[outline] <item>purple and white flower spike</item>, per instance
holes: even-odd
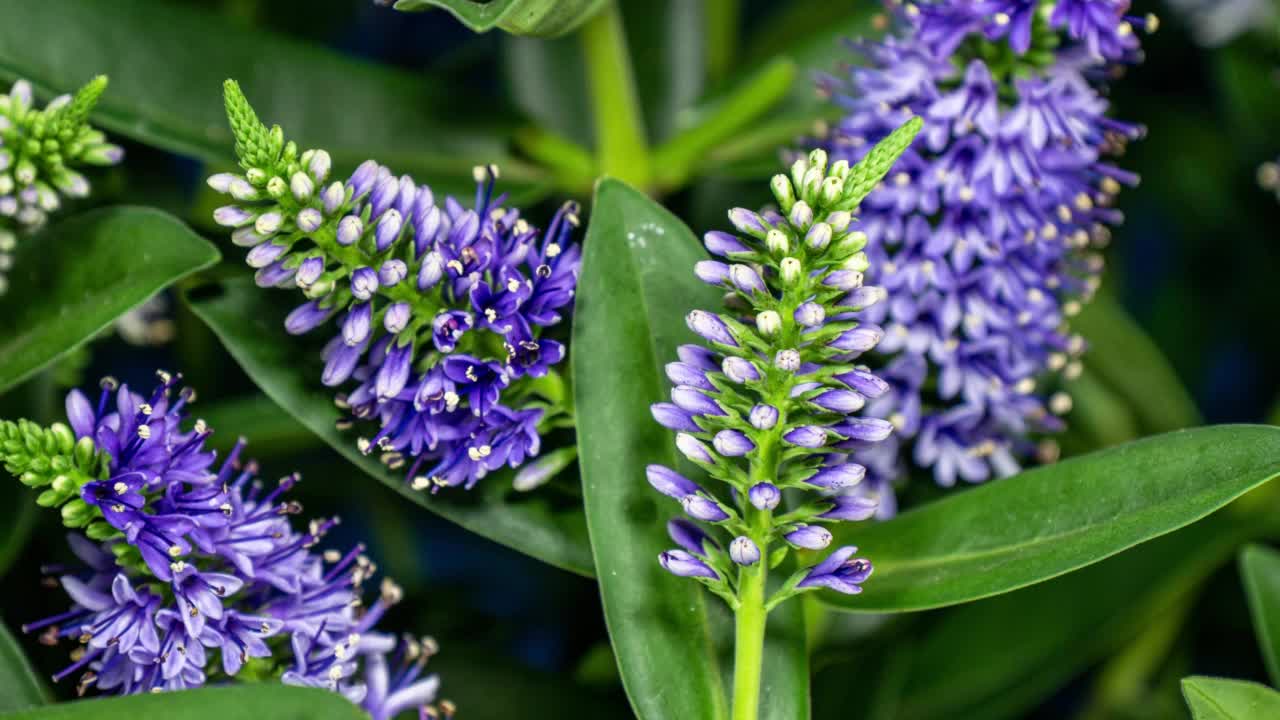
[[[1037,454],[1056,456],[1050,440],[1038,445],[1035,436],[1061,430],[1060,410],[1070,407],[1066,395],[1055,399],[1043,391],[1042,378],[1053,373],[1075,378],[1085,344],[1067,322],[1097,290],[1103,261],[1097,251],[1124,216],[1114,207],[1117,191],[1139,179],[1108,161],[1145,130],[1109,117],[1105,85],[1120,65],[1141,62],[1140,33],[1155,30],[1155,17],[1130,17],[1127,0],[998,0],[987,2],[925,0],[892,6],[896,27],[885,40],[854,43],[864,61],[845,76],[821,78],[819,88],[847,113],[820,142],[833,160],[856,161],[907,117],[923,118],[922,140],[905,153],[895,169],[861,204],[859,228],[868,236],[866,283],[885,289],[892,299],[859,312],[847,307],[840,311],[884,328],[874,365],[888,386],[874,393],[857,387],[868,399],[868,414],[891,421],[897,433],[862,456],[870,472],[862,493],[882,500],[882,514],[893,507],[891,483],[903,479],[911,465],[931,470],[938,485],[975,482],[1016,472],[1021,462]],[[870,340],[849,335],[838,342],[854,348]]]
[[[377,630],[377,623],[402,594],[393,581],[382,578],[372,604],[362,599],[377,569],[359,547],[346,552],[315,549],[339,519],[316,519],[300,530],[289,519],[303,509],[285,496],[301,478],[293,473],[270,485],[259,479],[257,464],[241,458],[246,442],[241,438],[223,460],[203,446],[212,430],[199,418],[190,424],[186,413],[195,393],[179,386],[180,377],[160,372],[160,384],[146,397],[107,378],[95,402],[76,389],[66,399],[67,423],[44,429],[27,422],[0,422],[0,461],[26,484],[45,489],[40,504],[60,508],[78,563],[53,570],[72,603],[67,610],[22,627],[51,646],[66,639],[76,645],[72,663],[54,676],[57,681],[78,674],[78,691],[130,694],[184,689],[237,677],[251,664],[255,679],[275,673],[281,682],[337,691],[379,720],[435,702],[439,679],[422,671],[436,649],[433,639],[398,638]],[[50,467],[63,468],[56,477],[45,477]],[[45,448],[40,459],[29,448]]]
[[[339,406],[370,426],[370,435],[356,440],[363,453],[376,453],[390,468],[403,471],[414,489],[470,488],[489,473],[506,466],[514,468],[541,451],[537,428],[563,410],[535,399],[533,384],[567,356],[563,344],[544,336],[573,302],[581,251],[570,239],[579,222],[577,204],[565,204],[541,233],[494,194],[497,167],[476,167],[476,194],[471,208],[452,197],[437,198],[430,188],[368,160],[344,182],[330,182],[331,158],[324,150],[300,150],[260,122],[235,82],[227,81],[225,99],[244,175],[215,175],[208,183],[235,201],[215,212],[216,221],[235,228],[252,222],[255,243],[247,259],[265,288],[291,276],[308,299],[285,326],[292,333],[306,332],[336,320],[335,338],[324,348],[324,385],[348,388],[335,397]]]

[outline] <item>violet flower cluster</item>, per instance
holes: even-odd
[[[869,399],[884,396],[889,386],[856,361],[882,339],[882,329],[854,318],[886,297],[883,288],[864,285],[866,235],[853,229],[852,211],[913,139],[921,124],[916,118],[889,136],[855,168],[840,160],[828,166],[826,153],[819,149],[794,164],[789,175],[774,176],[771,186],[781,212],[734,209],[728,215],[739,235],[712,231],[705,236],[706,249],[721,259],[699,262],[695,270],[701,280],[727,290],[728,314],[692,310],[686,322],[708,345],[682,345],[678,361],[667,365],[672,402],[653,405],[653,416],[676,433],[676,445],[685,458],[728,487],[729,493],[715,493],[667,467],[649,466],[648,480],[660,492],[680,502],[688,517],[727,534],[721,539],[689,520],[672,520],[668,530],[681,548],[662,553],[661,564],[673,574],[697,578],[734,607],[761,602],[766,570],[781,563],[789,548],[821,551],[834,540],[825,524],[866,519],[877,509],[872,499],[840,493],[859,484],[866,471],[848,455],[887,439],[893,427],[886,420],[856,415]],[[799,570],[764,604],[766,610],[800,591],[821,588],[856,594],[873,567],[850,546],[838,549],[817,565]],[[789,511],[781,504],[786,491],[810,495],[806,503]]]
[[[123,156],[122,148],[107,142],[103,134],[88,125],[87,118],[108,84],[106,76],[97,76],[74,95],[59,95],[43,109],[35,108],[31,83],[25,80],[15,82],[7,95],[0,94],[0,295],[9,287],[6,275],[13,265],[13,252],[20,236],[33,232],[44,225],[49,215],[61,208],[64,198],[84,198],[90,194],[90,182],[77,168],[88,166],[107,166],[119,163]]]
[[[337,319],[337,331],[323,351],[325,386],[355,385],[337,401],[356,418],[378,423],[376,435],[358,440],[364,453],[380,450],[382,460],[395,470],[405,466],[415,489],[473,485],[486,474],[504,466],[516,467],[540,451],[539,428],[558,409],[534,400],[535,379],[546,376],[567,354],[562,343],[541,336],[572,302],[580,265],[580,249],[569,240],[579,222],[576,204],[565,204],[542,234],[492,194],[497,168],[477,168],[475,205],[469,209],[450,196],[438,203],[430,188],[368,160],[345,181],[329,181],[331,158],[323,149],[300,152],[294,142],[285,143],[280,128],[263,126],[234,81],[226,82],[226,105],[244,173],[211,176],[209,184],[237,201],[214,212],[217,223],[234,229],[232,241],[250,249],[247,258],[261,287],[300,287],[309,300],[289,314],[285,327],[290,334],[304,334]]]
[[[1137,31],[1154,29],[1155,19],[1127,16],[1128,0],[935,0],[892,4],[898,28],[881,42],[859,41],[853,45],[866,61],[843,78],[823,77],[819,86],[846,114],[822,141],[832,158],[856,160],[907,117],[923,117],[922,141],[906,152],[893,173],[861,204],[861,228],[870,236],[868,281],[885,287],[891,298],[860,316],[884,325],[886,337],[877,349],[877,369],[893,389],[869,405],[870,414],[890,420],[899,432],[866,457],[871,472],[863,490],[879,496],[882,514],[892,514],[896,503],[889,483],[904,476],[908,465],[929,469],[940,486],[1010,474],[1032,455],[1053,456],[1054,445],[1035,438],[1061,429],[1072,399],[1064,393],[1047,393],[1046,375],[1077,376],[1085,342],[1070,330],[1068,320],[1097,289],[1103,261],[1097,251],[1123,216],[1112,205],[1121,185],[1134,185],[1139,178],[1106,160],[1144,133],[1142,127],[1110,118],[1102,88],[1116,66],[1141,60]]]
[[[0,460],[27,485],[43,489],[39,504],[60,509],[67,526],[83,530],[68,537],[78,563],[45,568],[55,575],[72,602],[69,609],[23,627],[51,646],[65,639],[76,644],[70,665],[53,676],[58,682],[79,672],[79,689],[118,694],[179,690],[233,679],[270,680],[337,691],[379,720],[434,702],[439,678],[422,672],[435,647],[432,639],[399,638],[376,630],[377,623],[402,594],[393,582],[383,578],[376,601],[366,606],[361,597],[377,569],[358,547],[348,552],[315,549],[339,519],[314,520],[300,530],[290,520],[303,509],[286,495],[300,478],[294,473],[269,486],[259,479],[256,463],[242,461],[243,438],[221,462],[203,445],[211,430],[199,419],[190,430],[183,428],[194,391],[178,388],[179,377],[160,372],[161,383],[145,398],[107,379],[96,402],[75,390],[66,399],[68,422],[45,429],[26,421],[0,423]]]

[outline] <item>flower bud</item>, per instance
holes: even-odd
[[[367,302],[354,305],[343,320],[341,331],[344,342],[348,347],[355,347],[360,345],[369,338],[372,312],[371,305]]]
[[[825,321],[825,309],[819,304],[811,301],[802,304],[796,310],[794,314],[794,318],[797,323],[803,327],[810,328],[819,326]]]
[[[701,494],[690,494],[683,497],[681,501],[684,510],[689,516],[701,521],[716,523],[729,519],[729,515],[714,501]]]
[[[742,432],[730,429],[725,429],[717,433],[713,439],[713,446],[720,455],[727,457],[740,457],[746,455],[755,449],[755,444]]]
[[[830,532],[821,526],[811,525],[801,525],[784,535],[787,542],[795,547],[812,550],[818,550],[825,549],[832,542],[832,536]]]
[[[279,259],[288,250],[283,246],[272,243],[263,243],[253,248],[246,256],[246,261],[249,266],[255,268],[263,268]]]
[[[407,265],[401,260],[397,259],[385,261],[379,269],[378,276],[380,284],[384,287],[391,287],[396,285],[404,279],[408,273]]]
[[[719,231],[709,231],[704,236],[704,244],[709,252],[714,255],[725,257],[740,253],[749,253],[753,251],[733,235]]]
[[[833,235],[833,229],[828,223],[820,222],[812,226],[806,236],[805,241],[806,245],[813,251],[820,252],[826,249],[830,243]]]
[[[402,214],[392,207],[382,214],[377,224],[375,234],[375,246],[378,252],[384,251],[399,237],[403,224]]]
[[[333,216],[345,201],[346,188],[339,182],[335,182],[327,186],[323,192],[321,197],[325,214]]]
[[[852,222],[853,215],[848,211],[839,211],[828,214],[826,222],[831,228],[834,233],[844,233],[848,228]]]
[[[246,209],[233,205],[218,207],[214,212],[213,218],[218,225],[235,228],[245,225],[254,219],[254,215]]]
[[[688,433],[683,432],[676,434],[676,446],[685,457],[696,463],[712,464],[716,461],[704,443]]]
[[[824,519],[843,521],[860,521],[872,518],[879,506],[878,501],[873,498],[855,495],[839,495],[828,499],[832,504],[831,509],[817,516]]]
[[[758,238],[763,239],[768,230],[759,215],[743,208],[734,208],[729,211],[728,216],[730,221],[739,232]]]
[[[702,415],[724,416],[726,413],[716,400],[704,393],[693,388],[683,387],[677,387],[672,390],[671,394],[672,402],[677,406],[691,413]]]
[[[790,243],[786,234],[780,230],[776,229],[771,229],[766,235],[765,242],[768,249],[771,253],[777,255],[784,254],[790,251]]]
[[[329,153],[323,150],[317,150],[312,156],[308,165],[308,170],[316,183],[323,183],[327,178],[331,168],[331,159]]]
[[[813,211],[807,203],[802,200],[796,203],[788,213],[788,219],[792,225],[801,230],[807,230],[813,221]]]
[[[760,293],[766,291],[765,283],[758,273],[748,265],[736,264],[729,267],[729,276],[734,285],[741,291],[747,293]]]
[[[324,273],[325,263],[322,257],[309,257],[303,261],[299,267],[295,276],[295,280],[298,286],[304,288],[309,286],[319,279],[320,275]]]
[[[259,191],[245,179],[233,176],[228,187],[228,191],[234,199],[242,201],[251,201],[259,198]]]
[[[842,267],[846,270],[862,273],[866,271],[871,265],[867,256],[864,252],[858,252],[851,256],[843,263]]]
[[[424,257],[419,271],[417,283],[419,290],[427,290],[439,282],[443,275],[444,269],[444,262],[442,256],[434,250],[427,253]]]
[[[749,538],[745,536],[738,536],[730,543],[729,550],[730,557],[736,564],[744,566],[750,566],[760,561],[761,553],[757,545]]]
[[[387,331],[392,334],[398,334],[406,328],[411,318],[411,308],[409,304],[405,302],[397,302],[389,306],[384,317],[384,326]]]
[[[827,171],[828,156],[826,151],[820,148],[816,148],[809,153],[808,158],[808,163],[811,168],[817,170],[819,174],[825,175]]]
[[[802,266],[799,260],[793,257],[787,257],[782,260],[779,265],[781,278],[787,286],[794,286],[799,282],[802,276]]]
[[[777,508],[781,500],[781,491],[774,485],[767,482],[762,482],[752,486],[748,492],[748,498],[751,504],[756,508],[763,511]]]
[[[720,318],[713,314],[700,310],[694,310],[687,315],[686,322],[691,330],[705,339],[713,342],[737,347],[737,343],[733,338],[728,328]]]
[[[362,267],[355,270],[351,276],[351,289],[352,293],[358,300],[365,301],[369,300],[378,289],[379,285],[377,273],[371,268],[366,267]]]
[[[736,356],[727,356],[722,363],[722,372],[732,381],[740,384],[759,380],[761,376],[758,370],[752,362]]]
[[[857,393],[849,390],[833,389],[824,392],[812,398],[810,402],[819,407],[834,413],[847,414],[860,410],[865,404],[865,399]]]
[[[712,569],[696,557],[682,550],[671,550],[660,554],[659,559],[661,566],[674,575],[681,577],[698,577],[720,581],[720,576]]]
[[[855,486],[864,479],[866,470],[863,466],[853,463],[846,463],[822,468],[804,481],[810,485],[824,489],[837,490]]]
[[[782,370],[790,372],[795,372],[799,370],[801,363],[801,358],[799,352],[793,349],[786,349],[778,352],[775,357],[775,366]]]
[[[749,421],[754,428],[761,430],[765,430],[772,429],[777,423],[779,416],[779,411],[775,407],[765,404],[757,404],[751,411],[749,415]]]
[[[834,204],[839,200],[844,189],[844,183],[842,179],[838,177],[831,176],[823,180],[819,192],[820,203],[825,206],[829,206]]]
[[[756,326],[761,335],[768,337],[775,337],[781,330],[781,319],[778,313],[772,310],[767,310],[760,313],[756,316]]]
[[[278,176],[273,176],[267,181],[266,188],[268,195],[275,199],[282,198],[288,191],[288,186],[284,180]]]
[[[360,238],[364,231],[363,223],[360,218],[354,215],[347,215],[339,222],[336,237],[337,241],[340,245],[349,246],[355,244]]]
[[[822,285],[844,291],[850,291],[862,286],[864,279],[863,273],[852,270],[837,270],[827,275],[822,281]]]
[[[826,444],[827,436],[825,429],[817,426],[799,426],[786,433],[783,437],[786,442],[800,447],[813,448],[823,447]]]
[[[323,217],[319,210],[312,208],[306,208],[300,211],[296,219],[296,223],[299,229],[306,233],[313,233],[321,227],[323,223]]]
[[[687,386],[715,392],[715,387],[706,376],[706,371],[695,366],[684,362],[672,362],[665,365],[666,374],[673,384],[679,386]]]
[[[696,263],[694,268],[696,276],[704,282],[713,285],[722,285],[728,280],[730,271],[728,265],[721,262],[709,260],[704,260]]]
[[[770,184],[774,196],[783,212],[788,212],[794,204],[796,199],[793,185],[787,176],[783,174],[778,174],[773,177]]]
[[[873,325],[865,324],[844,332],[829,342],[829,346],[838,350],[858,353],[865,352],[875,347],[883,337],[883,330]]]
[[[310,199],[314,192],[315,184],[312,178],[308,175],[302,172],[295,172],[291,178],[290,183],[290,189],[295,199],[299,202],[305,202]]]

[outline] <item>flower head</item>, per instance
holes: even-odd
[[[244,173],[214,175],[208,184],[236,201],[214,212],[216,222],[233,229],[233,242],[251,248],[247,258],[263,287],[297,285],[309,299],[290,314],[285,329],[299,335],[335,322],[336,331],[323,352],[323,384],[347,389],[336,400],[356,418],[376,424],[374,435],[358,441],[364,453],[378,451],[386,464],[403,469],[417,489],[472,485],[503,465],[514,467],[539,451],[537,425],[556,409],[531,401],[532,379],[544,376],[567,355],[562,343],[543,336],[572,302],[580,264],[580,249],[569,240],[578,223],[577,206],[569,202],[556,214],[546,232],[540,232],[494,195],[497,167],[476,168],[477,191],[470,207],[452,197],[437,199],[430,188],[368,160],[344,182],[330,179],[331,161],[325,150],[304,151],[261,123],[235,83],[228,80],[225,99]]]
[[[315,550],[338,518],[314,520],[300,530],[290,521],[302,508],[286,494],[301,478],[290,474],[271,487],[259,480],[256,462],[242,460],[243,438],[221,462],[203,445],[211,430],[199,419],[188,429],[186,411],[195,394],[178,386],[180,378],[161,372],[161,383],[146,397],[107,380],[95,403],[77,389],[66,400],[68,424],[43,430],[30,424],[0,423],[0,458],[26,484],[45,488],[40,504],[61,507],[65,523],[84,532],[68,536],[80,565],[58,569],[60,583],[72,602],[68,610],[23,627],[26,632],[40,631],[49,645],[68,638],[82,647],[56,679],[80,673],[80,689],[126,694],[197,687],[215,678],[237,678],[251,665],[254,677],[275,674],[285,683],[327,688],[339,692],[380,720],[434,701],[438,680],[421,672],[435,645],[431,641],[401,640],[375,629],[379,619],[401,597],[398,586],[384,578],[373,603],[360,601],[376,569],[359,547],[349,552]],[[61,468],[56,478],[39,470]]]
[[[824,524],[867,518],[876,506],[863,498],[852,502],[833,493],[858,485],[867,471],[849,456],[858,448],[883,440],[892,428],[885,422],[856,416],[868,399],[884,393],[884,385],[858,359],[880,341],[884,332],[856,316],[884,298],[884,291],[864,286],[866,235],[851,228],[853,210],[913,139],[922,122],[911,119],[853,167],[842,161],[828,165],[826,152],[817,150],[771,181],[778,211],[731,210],[728,218],[740,234],[708,232],[705,246],[720,259],[699,263],[697,277],[726,291],[729,313],[695,310],[687,315],[687,325],[707,346],[684,345],[666,371],[673,384],[670,403],[656,403],[652,409],[656,421],[677,432],[676,446],[688,460],[728,487],[728,494],[700,485],[671,468],[650,465],[646,475],[655,489],[678,502],[690,520],[673,521],[670,534],[680,547],[661,554],[660,564],[675,575],[695,578],[737,607],[739,588],[780,561],[789,548],[823,551],[834,539]],[[856,582],[801,584],[809,570],[801,570],[768,605],[808,588],[824,586],[851,593]],[[786,490],[809,495],[810,503],[789,512],[780,507]]]
[[[986,0],[975,2],[936,1],[907,4],[897,10],[898,30],[881,42],[859,42],[856,47],[866,61],[843,78],[823,78],[822,87],[847,113],[823,142],[832,157],[854,162],[907,117],[923,118],[921,139],[861,205],[859,226],[869,238],[866,282],[883,287],[891,298],[856,315],[885,329],[873,363],[886,384],[867,394],[869,415],[890,421],[899,432],[862,455],[870,471],[863,492],[892,508],[890,482],[902,477],[908,464],[930,469],[939,485],[978,481],[1014,472],[1037,446],[1032,436],[1062,428],[1057,412],[1070,404],[1042,394],[1040,378],[1053,371],[1074,378],[1085,343],[1067,323],[1097,289],[1102,259],[1092,248],[1103,245],[1122,216],[1113,206],[1116,191],[1138,179],[1107,160],[1144,130],[1108,117],[1108,103],[1099,88],[1110,65],[1141,60],[1137,31],[1154,28],[1154,18],[1128,17],[1126,0]]]
[[[35,109],[32,86],[26,79],[15,82],[8,94],[0,94],[0,295],[7,289],[6,273],[12,265],[12,254],[20,235],[32,232],[44,225],[49,215],[61,208],[64,198],[79,199],[90,194],[90,182],[79,170],[86,166],[107,166],[119,163],[123,156],[122,148],[107,142],[104,135],[88,125],[88,116],[108,84],[106,76],[97,76],[73,95],[58,95],[43,109]]]

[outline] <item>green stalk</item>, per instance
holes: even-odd
[[[611,3],[583,25],[580,35],[588,73],[588,82],[593,111],[599,169],[602,174],[617,178],[644,190],[650,183],[650,162],[644,124],[620,12],[616,3]]]
[[[739,572],[738,595],[739,606],[736,614],[734,682],[732,720],[758,720],[759,704],[767,613],[765,602],[769,561],[769,540],[772,523],[772,511],[757,509],[745,502],[747,521],[752,539],[761,550],[761,560],[751,566],[742,567]],[[776,482],[779,461],[777,430],[761,438],[757,459],[751,466],[751,484],[762,482]]]

